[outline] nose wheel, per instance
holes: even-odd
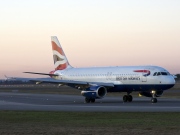
[[[151,101],[153,103],[157,103],[157,98],[152,98]]]
[[[157,103],[156,92],[157,91],[152,91],[151,94],[152,92],[152,97],[151,102],[153,103]]]
[[[133,98],[132,95],[124,95],[123,97],[123,101],[126,102],[132,102]]]

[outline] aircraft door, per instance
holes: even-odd
[[[108,72],[107,75],[107,80],[111,80],[112,74],[112,72]]]
[[[148,70],[144,70],[142,73],[142,78],[141,76],[142,82],[147,82],[147,72],[146,71]]]

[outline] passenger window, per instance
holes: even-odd
[[[159,73],[158,71],[157,76],[161,75],[160,71]]]
[[[156,72],[152,75],[155,76],[156,76],[157,72]]]
[[[167,75],[167,73],[165,72],[161,72],[162,75]]]

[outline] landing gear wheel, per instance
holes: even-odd
[[[133,98],[131,95],[128,95],[128,102],[132,102]]]
[[[152,98],[151,101],[153,103],[157,103],[157,98]]]
[[[94,103],[95,101],[95,99],[93,98],[89,100],[91,101],[89,102]]]
[[[123,97],[123,101],[126,102],[132,102],[133,98],[131,95],[124,95]]]
[[[123,101],[126,102],[128,101],[128,96],[126,95],[123,96]]]
[[[89,98],[85,98],[85,103],[90,103],[91,99]]]

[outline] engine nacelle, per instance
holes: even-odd
[[[152,93],[150,92],[139,92],[140,95],[147,97],[152,97]],[[163,93],[163,91],[156,91],[155,97],[160,97]]]
[[[81,91],[81,93],[84,97],[91,98],[96,98],[94,99],[103,98],[107,93],[107,89],[105,87],[101,86],[92,86],[83,91]]]

